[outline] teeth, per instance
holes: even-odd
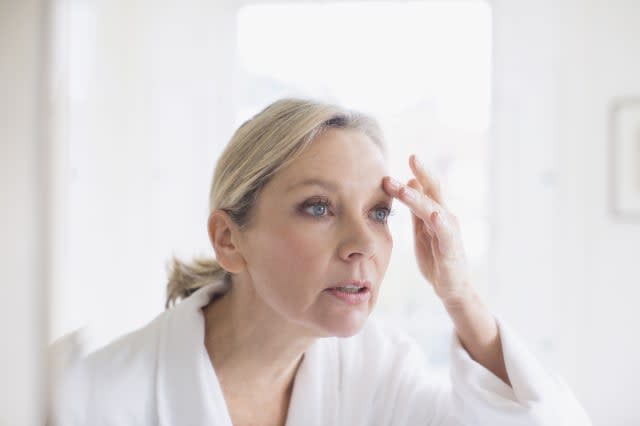
[[[339,287],[337,288],[341,291],[352,293],[356,293],[362,288],[357,286],[351,285],[348,286],[344,287]]]

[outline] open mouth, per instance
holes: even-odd
[[[339,291],[350,294],[362,293],[368,291],[368,288],[363,286],[347,286],[343,287],[336,287],[329,289]]]
[[[371,297],[371,289],[368,283],[365,285],[349,284],[347,285],[332,287],[325,290],[327,292],[343,302],[344,302],[350,305],[358,305],[367,302]]]

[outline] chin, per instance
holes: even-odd
[[[353,336],[359,333],[362,329],[366,323],[368,317],[363,315],[355,318],[350,318],[341,322],[337,324],[332,324],[332,327],[327,327],[327,332],[329,336],[344,338]]]

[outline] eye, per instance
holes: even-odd
[[[373,210],[371,214],[372,219],[378,222],[382,223],[386,223],[388,218],[390,214],[390,209],[387,207],[378,207]]]
[[[317,203],[312,205],[307,208],[307,211],[314,216],[324,216],[327,210],[327,206],[325,204]]]
[[[330,206],[329,201],[324,199],[318,200],[311,200],[305,203],[301,207],[301,211],[313,217],[322,217],[326,216],[329,212]]]

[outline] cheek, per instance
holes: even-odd
[[[248,260],[250,264],[259,265],[261,272],[272,278],[297,276],[302,279],[301,273],[321,272],[327,261],[327,257],[330,257],[330,244],[319,236],[301,229],[296,229],[291,226],[285,226],[261,234],[253,241],[257,243],[253,250],[256,254],[253,259]]]
[[[389,258],[394,244],[393,239],[391,233],[387,230],[386,234],[385,235],[384,243],[387,259]]]
[[[390,232],[387,230],[384,234],[381,239],[380,246],[379,244],[380,250],[378,256],[380,260],[379,264],[383,272],[387,270],[386,269],[390,260],[391,253],[393,248],[393,239]]]
[[[320,239],[310,238],[308,234],[284,231],[277,236],[275,245],[280,253],[282,253],[286,261],[292,263],[294,267],[301,267],[310,266],[324,258],[328,251],[327,247]]]

